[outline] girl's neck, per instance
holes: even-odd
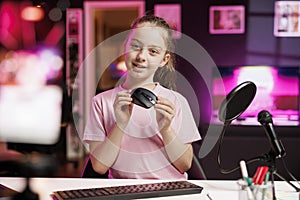
[[[152,81],[152,82],[147,81],[143,82],[133,82],[125,81],[122,85],[123,88],[126,89],[132,89],[140,87],[146,88],[150,90],[153,90],[157,84],[157,83]]]

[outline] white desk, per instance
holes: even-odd
[[[79,189],[101,187],[136,184],[148,183],[157,182],[162,182],[158,180],[141,180],[119,179],[92,179],[70,178],[32,178],[31,182],[31,186],[32,190],[38,193],[41,200],[46,200],[53,199],[49,196],[54,191],[73,189]],[[187,200],[191,199],[204,200],[209,200],[207,193],[214,200],[238,200],[238,187],[236,181],[225,181],[203,180],[188,180],[191,182],[198,185],[204,187],[203,193],[199,194],[179,196],[174,196],[159,198],[162,199],[173,199]],[[17,191],[22,191],[25,185],[25,180],[22,178],[12,178],[0,177],[0,183]],[[287,197],[285,192],[285,197],[279,197],[282,196],[282,191],[294,191],[287,183],[279,181],[275,185],[276,191],[278,191],[277,200],[298,200],[299,198],[292,197]]]

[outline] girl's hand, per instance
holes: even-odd
[[[156,115],[157,121],[159,128],[160,132],[163,133],[169,130],[173,119],[175,115],[176,111],[173,104],[167,99],[162,97],[158,97],[158,100],[154,107],[156,111]]]
[[[131,115],[132,111],[132,100],[130,92],[130,90],[126,90],[128,91],[121,91],[117,93],[115,101],[113,107],[114,105],[114,111],[116,119],[117,125],[121,128],[125,128],[127,125]]]

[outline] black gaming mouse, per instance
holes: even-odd
[[[131,94],[131,98],[133,99],[133,103],[140,106],[145,108],[149,108],[156,104],[157,98],[157,96],[152,92],[151,91],[144,88],[137,88],[133,90]]]

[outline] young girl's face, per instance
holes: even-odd
[[[154,74],[158,67],[162,67],[167,63],[170,58],[170,54],[166,53],[167,48],[165,40],[167,33],[163,28],[157,27],[149,23],[144,23],[137,28],[132,30],[127,41],[125,48],[125,60],[129,76],[136,78],[148,79],[152,82]]]

